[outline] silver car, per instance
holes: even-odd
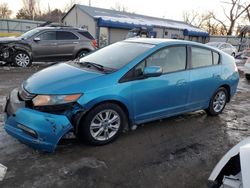
[[[207,44],[207,45],[217,48],[230,55],[234,57],[235,57],[236,53],[237,53],[237,49],[235,47],[228,43],[222,42],[210,42],[205,44]]]
[[[53,61],[68,60],[83,56],[97,48],[97,43],[93,36],[87,31],[82,29],[70,27],[39,27],[29,31],[25,33],[19,37],[12,37],[0,38],[0,61],[4,61],[15,65],[21,67],[26,67],[31,65],[32,61]]]

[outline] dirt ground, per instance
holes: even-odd
[[[8,167],[7,173],[4,179],[0,184],[0,188],[15,187],[19,187],[23,188],[32,187],[59,187],[104,188],[130,187],[143,188],[171,188],[198,188],[205,187],[208,177],[215,165],[227,150],[250,134],[250,83],[246,79],[242,77],[239,84],[237,94],[226,107],[223,114],[216,117],[209,117],[202,111],[195,112],[159,121],[152,122],[139,127],[136,131],[132,131],[123,134],[114,142],[108,145],[96,147],[86,145],[79,142],[75,139],[65,140],[59,146],[55,152],[51,154],[38,152],[22,144],[11,136],[7,135],[3,128],[2,115],[0,113],[0,163]],[[43,68],[45,65],[37,65],[30,68],[23,69],[19,68],[0,67],[0,103],[3,96],[8,94],[12,89],[20,85],[22,81],[35,72]]]

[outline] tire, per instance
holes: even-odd
[[[250,80],[250,74],[245,74],[245,78],[248,80]]]
[[[89,144],[94,145],[103,145],[111,142],[115,140],[121,133],[124,127],[127,123],[127,117],[121,107],[113,103],[104,103],[97,106],[91,110],[90,111],[84,118],[81,122],[79,126],[80,139],[88,142]],[[109,122],[110,120],[111,122],[113,118],[113,123]]]
[[[31,66],[32,62],[30,57],[27,53],[22,51],[17,51],[19,52],[15,53],[14,58],[14,65],[20,67],[27,67]]]
[[[227,102],[228,96],[228,91],[223,87],[220,88],[215,91],[217,92],[215,92],[210,100],[209,106],[206,110],[207,114],[213,116],[215,116],[221,113],[222,113]]]
[[[234,52],[230,55],[233,57],[235,57],[236,54]]]
[[[89,53],[89,51],[85,50],[80,50],[82,51],[78,52],[76,57],[77,59],[80,58],[84,57],[85,55]]]

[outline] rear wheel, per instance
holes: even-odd
[[[220,114],[223,110],[226,104],[228,97],[228,93],[226,89],[222,87],[220,88],[215,92],[210,101],[209,106],[206,110],[206,112],[210,115],[214,116]]]
[[[249,80],[250,80],[250,74],[245,74],[246,79]]]
[[[14,64],[19,67],[26,67],[30,66],[32,62],[31,61],[30,57],[27,53],[22,51],[18,51],[14,56]]]
[[[87,55],[85,54],[88,54],[90,52],[86,50],[81,50],[77,55],[76,58],[81,58]]]
[[[119,136],[127,122],[127,119],[126,115],[120,106],[117,105],[112,103],[103,103],[92,109],[86,116],[82,122],[79,128],[80,130],[80,138],[86,141],[91,144],[96,145],[103,145],[109,143],[113,141]]]

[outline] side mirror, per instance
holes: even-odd
[[[40,41],[41,40],[40,37],[35,37],[33,40],[36,42]]]
[[[143,76],[146,77],[157,77],[161,75],[162,75],[163,71],[161,67],[159,66],[147,66],[149,67],[145,67],[143,72]]]

